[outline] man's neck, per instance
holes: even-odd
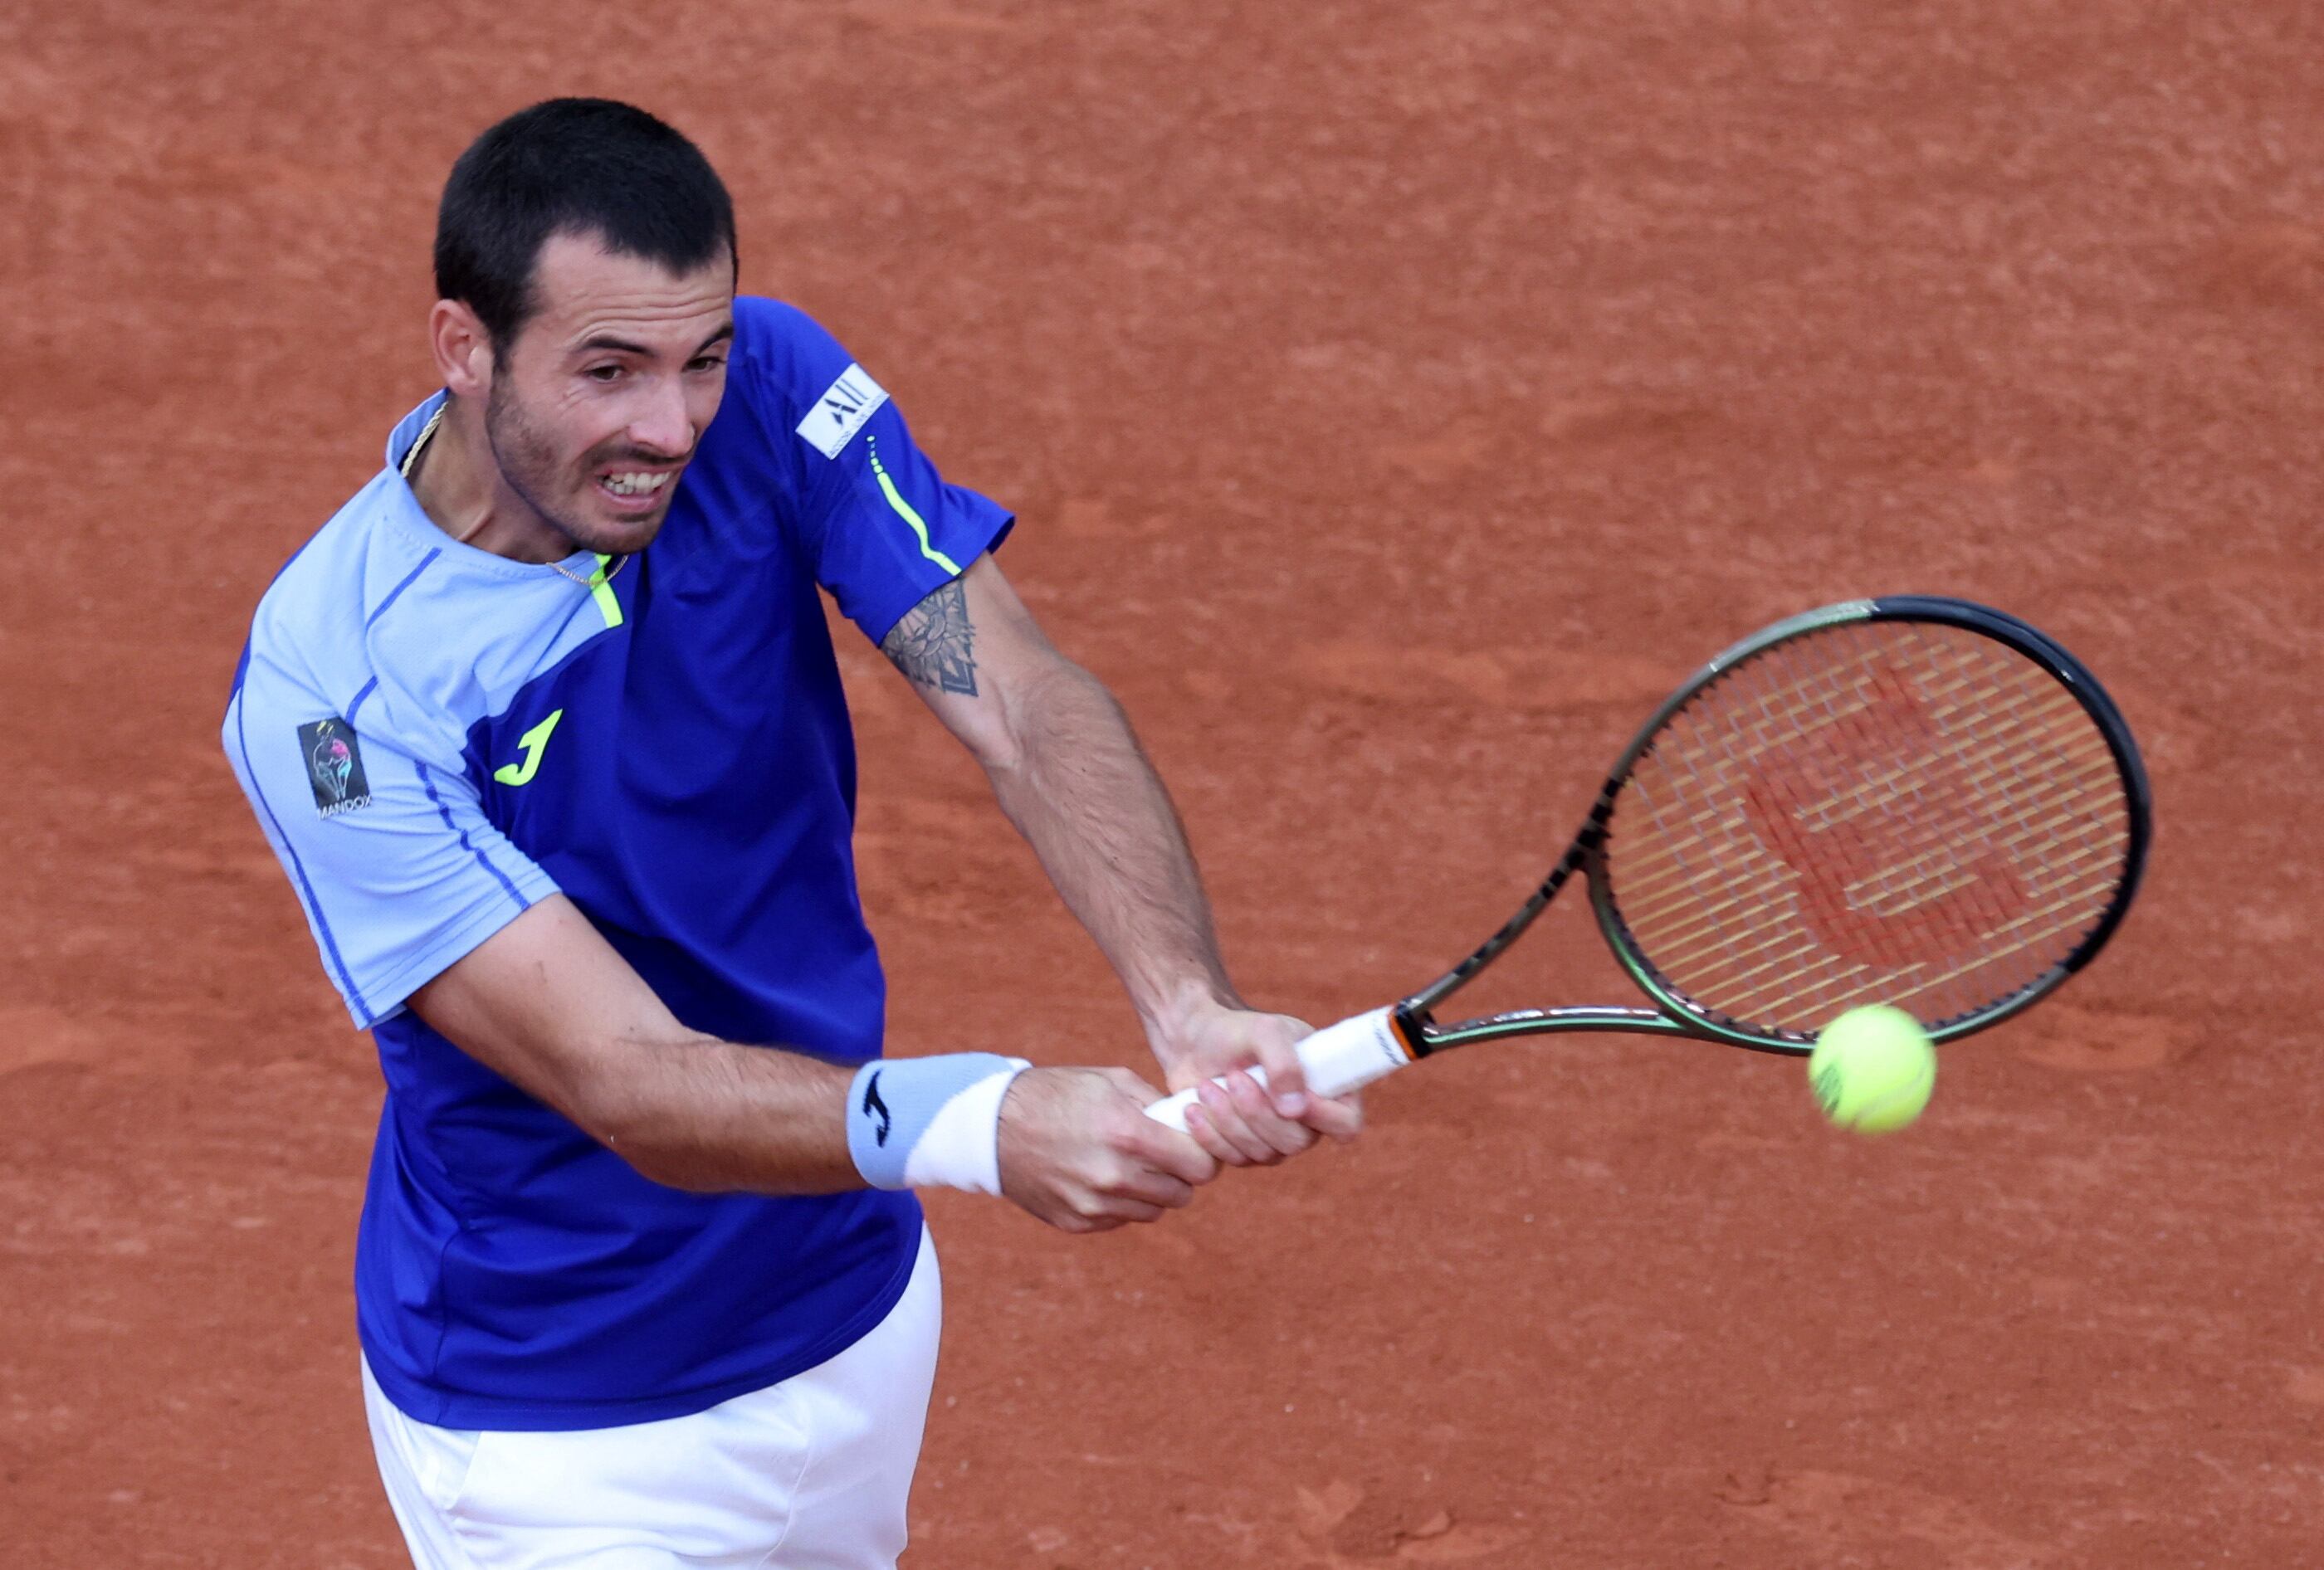
[[[433,524],[455,539],[499,556],[538,565],[559,562],[573,552],[572,541],[540,521],[535,511],[506,484],[492,454],[480,409],[468,400],[449,398],[424,448],[412,456],[405,475],[416,500]]]

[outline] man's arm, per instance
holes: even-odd
[[[1301,1022],[1246,1008],[1222,964],[1210,910],[1179,818],[1119,703],[1101,683],[1051,646],[989,555],[908,612],[883,641],[882,649],[985,769],[1002,809],[1031,845],[1068,907],[1096,941],[1128,988],[1155,1052],[1175,1088],[1257,1062],[1268,1071],[1274,1104],[1243,1074],[1231,1074],[1227,1089],[1206,1091],[1201,1105],[1210,1116],[1189,1121],[1204,1147],[1223,1161],[1271,1161],[1306,1147],[1317,1131],[1350,1138],[1361,1121],[1353,1103],[1308,1098],[1292,1043],[1308,1032]]]
[[[750,1189],[799,1194],[835,1192],[865,1186],[848,1152],[844,1107],[853,1070],[795,1053],[744,1048],[686,1029],[570,902],[560,895],[525,913],[410,997],[408,1006],[465,1051],[554,1107],[659,1183],[708,1190]]]
[[[686,1029],[572,904],[559,895],[537,904],[410,997],[408,1005],[469,1055],[546,1102],[655,1181],[683,1189],[814,1195],[866,1187],[848,1143],[849,1092],[856,1070],[787,1051],[733,1043]],[[1142,1116],[1152,1090],[1124,1070],[1028,1070],[1010,1085],[998,1116],[1001,1191],[1030,1212],[1069,1231],[1097,1231],[1184,1205],[1217,1168],[1197,1147]],[[927,1059],[882,1065],[901,1075]]]

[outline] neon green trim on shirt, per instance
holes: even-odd
[[[623,617],[618,600],[610,586],[610,578],[606,569],[612,558],[606,555],[599,555],[596,558],[598,565],[597,573],[593,575],[592,593],[608,629],[622,625]]]
[[[934,547],[924,520],[901,494],[878,458],[875,447],[867,445],[871,466],[883,494],[890,506],[911,528],[918,539],[919,549],[924,557],[955,576],[964,570],[948,555]]]
[[[494,771],[493,777],[497,782],[512,786],[521,786],[529,783],[535,776],[551,734],[561,719],[564,710],[560,707],[520,738],[520,746],[524,749],[521,762],[503,766]],[[598,592],[604,592],[601,584]]]

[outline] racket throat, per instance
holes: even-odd
[[[1408,1000],[1392,1006],[1388,1015],[1389,1026],[1409,1057],[1416,1062],[1437,1051],[1443,1043],[1432,1040],[1428,1033],[1434,1022],[1425,1009],[1417,1007]]]

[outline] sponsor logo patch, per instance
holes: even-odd
[[[797,434],[827,458],[835,458],[849,440],[888,399],[889,393],[853,362],[810,408],[795,428]]]
[[[335,716],[297,727],[297,735],[319,817],[328,818],[368,805],[372,799],[355,732],[344,720]]]

